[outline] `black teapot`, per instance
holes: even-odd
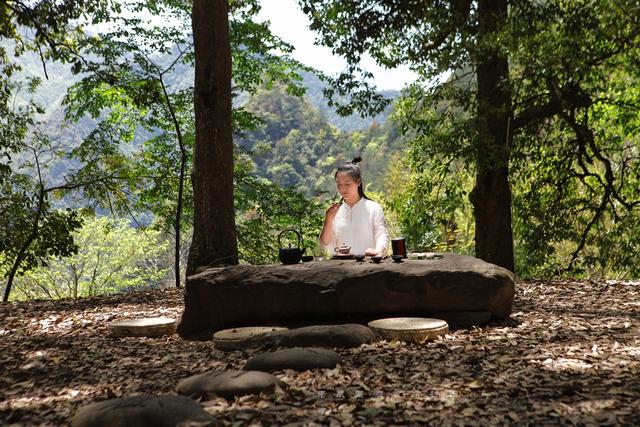
[[[297,247],[293,247],[289,244],[289,248],[279,248],[279,260],[284,264],[296,264],[300,262],[305,251],[305,248],[301,249]],[[300,246],[302,238],[301,234],[297,231],[293,229],[284,229],[278,236],[278,245],[282,246],[280,239],[283,233],[288,232],[294,232],[298,237],[298,243]]]

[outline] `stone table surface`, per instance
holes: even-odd
[[[489,312],[492,319],[505,319],[511,314],[514,292],[514,276],[510,271],[473,257],[454,254],[445,254],[441,259],[411,260],[395,263],[388,259],[377,265],[369,261],[341,260],[316,261],[291,265],[241,265],[209,269],[187,278],[185,298],[185,309],[177,330],[183,337],[201,335],[211,337],[212,332],[229,327],[298,324],[320,322],[335,323],[346,320],[366,321],[381,317],[404,316],[428,317],[434,313],[475,312]]]

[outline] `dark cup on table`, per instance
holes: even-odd
[[[402,256],[403,258],[407,258],[407,254],[406,243],[404,238],[395,238],[391,240],[392,248],[393,255],[398,256]]]

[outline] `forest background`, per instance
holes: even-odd
[[[56,57],[34,48],[43,32],[26,23],[2,34],[2,154],[0,214],[0,267],[6,280],[15,280],[11,299],[80,297],[144,287],[179,284],[190,239],[192,204],[189,178],[194,135],[193,104],[193,51],[190,39],[190,10],[179,2],[115,2],[115,11],[98,9],[76,18],[76,32],[67,36],[74,47]],[[256,264],[276,262],[279,245],[299,244],[290,234],[278,241],[279,232],[290,227],[300,232],[308,252],[321,256],[317,241],[325,207],[337,198],[332,177],[337,165],[360,153],[367,194],[384,205],[392,235],[403,235],[413,251],[452,251],[474,255],[474,218],[470,198],[476,170],[467,158],[469,130],[473,123],[459,99],[476,84],[472,73],[462,65],[441,86],[421,80],[398,92],[381,93],[392,102],[374,118],[364,119],[340,103],[326,101],[323,91],[332,91],[331,80],[290,58],[291,47],[271,34],[266,24],[255,21],[259,6],[253,1],[234,2],[230,18],[234,67],[235,201],[240,261]],[[601,145],[586,148],[575,142],[574,129],[548,116],[527,128],[512,149],[510,175],[516,272],[521,276],[637,277],[639,267],[638,174],[639,86],[636,55],[604,61],[596,76],[583,70],[561,89],[577,98],[590,89],[599,99],[580,113]],[[583,36],[576,30],[555,41],[540,36],[550,58]],[[586,7],[574,13],[573,19],[596,20],[603,25],[616,14]],[[522,77],[522,91],[533,81]]]

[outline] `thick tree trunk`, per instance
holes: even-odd
[[[192,20],[195,55],[195,88],[194,93],[196,134],[192,180],[194,197],[194,232],[187,265],[187,275],[192,274],[200,266],[238,263],[233,192],[233,146],[231,120],[231,56],[228,15],[228,0],[194,0],[193,5]]]
[[[511,109],[511,97],[508,77],[508,59],[499,52],[497,46],[487,46],[480,53],[477,64],[479,142],[477,160],[477,173],[475,186],[470,196],[474,209],[476,228],[475,234],[476,256],[484,260],[514,271],[513,237],[511,219],[511,189],[508,181],[509,165],[509,151],[513,134],[509,128]],[[504,22],[507,16],[507,0],[480,0],[478,4],[478,21],[480,38],[496,31]]]

